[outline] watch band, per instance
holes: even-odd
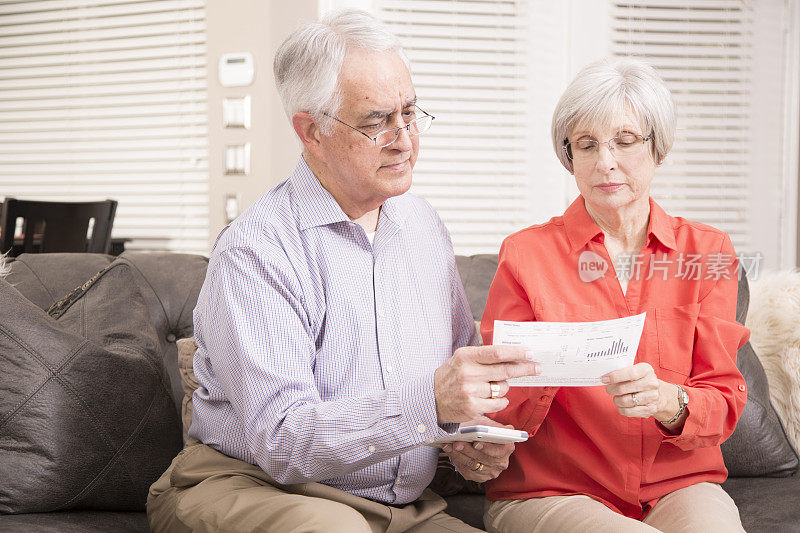
[[[677,389],[677,393],[679,405],[679,409],[673,417],[666,421],[658,421],[662,424],[666,425],[671,424],[678,420],[685,410],[688,403],[688,395],[684,389],[680,385],[676,385]]]

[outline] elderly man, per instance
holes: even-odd
[[[434,475],[438,450],[422,445],[447,434],[446,429],[506,407],[507,378],[537,373],[537,366],[523,350],[509,347],[474,347],[478,338],[455,265],[449,234],[428,203],[408,193],[421,135],[434,118],[421,110],[398,40],[366,13],[346,11],[300,28],[286,40],[276,54],[274,68],[279,93],[302,146],[302,157],[290,177],[263,196],[217,238],[194,316],[198,350],[193,363],[198,383],[190,435],[202,443],[186,448],[151,489],[147,510],[153,531],[475,531],[444,512],[445,502],[426,488]],[[470,479],[484,481],[497,476],[507,465],[512,445],[459,446],[449,448],[452,462]]]

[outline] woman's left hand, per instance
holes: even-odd
[[[606,385],[606,392],[613,397],[613,401],[621,415],[629,417],[647,418],[653,416],[658,420],[669,420],[679,409],[675,385],[662,381],[656,377],[655,371],[649,363],[640,363],[635,365],[608,373],[601,378]]]

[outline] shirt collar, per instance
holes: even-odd
[[[673,250],[677,250],[677,246],[676,242],[673,219],[650,197],[650,220],[648,230],[648,237],[655,237],[663,245]]]
[[[573,252],[582,248],[599,234],[603,232],[592,219],[586,210],[584,198],[580,195],[567,209],[562,218],[564,222],[565,230]],[[676,251],[675,235],[671,217],[650,197],[650,213],[648,229],[648,238],[654,237],[665,246]]]
[[[299,227],[303,231],[312,227],[328,225],[341,222],[350,222],[350,218],[346,215],[330,192],[324,188],[303,158],[301,157],[289,178],[292,188],[292,195],[294,207],[299,223]],[[401,197],[393,197],[386,200],[381,207],[380,218],[385,217],[398,227],[402,225],[407,215],[407,211]]]

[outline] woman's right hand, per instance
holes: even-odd
[[[606,392],[611,395],[619,413],[623,416],[645,418],[654,417],[657,421],[669,420],[681,409],[678,400],[678,390],[676,385],[658,379],[652,366],[646,362],[638,364],[617,370],[604,375],[601,379],[606,385]],[[664,424],[670,430],[682,427],[684,415],[668,426]]]

